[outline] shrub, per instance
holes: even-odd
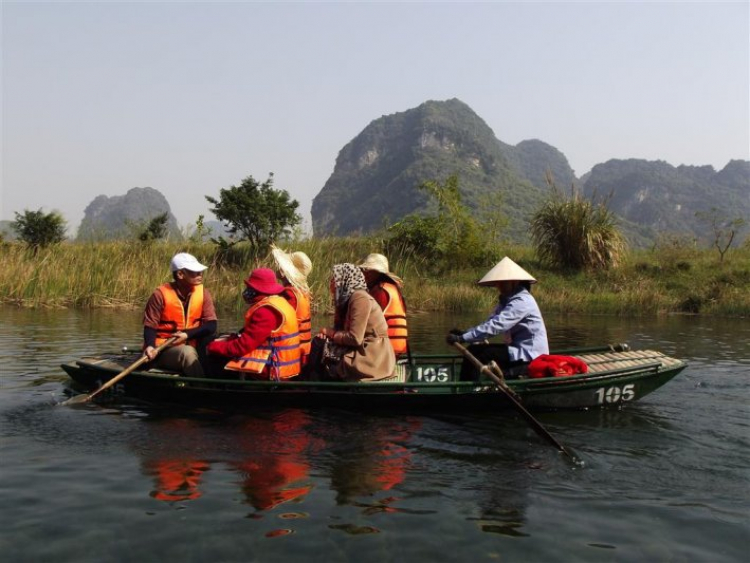
[[[531,233],[537,255],[540,260],[554,267],[575,269],[602,268],[616,267],[622,259],[625,248],[625,241],[617,226],[614,213],[608,209],[606,201],[598,202],[585,199],[573,187],[570,198],[566,198],[553,184],[551,194],[547,200],[531,219]]]
[[[66,223],[62,215],[53,211],[47,215],[40,209],[36,211],[25,210],[23,214],[15,213],[16,220],[10,224],[12,228],[23,242],[36,250],[61,242],[65,239]]]

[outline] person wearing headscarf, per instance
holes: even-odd
[[[408,353],[408,333],[406,315],[406,306],[402,291],[403,281],[396,275],[389,271],[389,264],[387,259],[383,254],[371,253],[359,266],[364,274],[369,292],[382,308],[388,325],[388,335],[396,356]]]
[[[281,296],[284,289],[277,281],[274,271],[267,268],[256,268],[245,281],[245,289],[242,297],[249,306],[245,316],[245,322],[241,331],[226,338],[215,340],[207,346],[209,360],[217,356],[227,363],[223,367],[224,371],[238,372],[241,378],[249,377],[255,379],[283,380],[298,376],[301,370],[299,336],[296,313],[287,300]]]
[[[312,336],[311,331],[311,312],[312,296],[307,282],[307,278],[312,268],[311,259],[303,252],[299,251],[289,254],[271,244],[271,251],[276,267],[276,272],[284,287],[283,295],[295,310],[297,318],[300,337],[300,345],[302,366],[305,366],[310,353]]]
[[[367,291],[367,285],[363,274],[359,267],[349,263],[334,265],[330,285],[333,297],[337,321],[333,327],[320,329],[319,336],[327,338],[342,351],[340,359],[330,371],[337,378],[348,381],[372,381],[390,378],[394,375],[395,355],[388,337],[388,327],[381,307]]]
[[[447,344],[460,343],[477,343],[498,335],[503,335],[504,344],[495,346],[477,345],[468,348],[483,364],[493,359],[505,370],[521,365],[527,364],[540,355],[549,354],[549,350],[546,327],[537,303],[531,293],[531,284],[536,283],[536,279],[508,257],[504,257],[477,284],[497,288],[499,292],[499,303],[486,321],[467,330],[453,329],[446,337]],[[466,373],[462,368],[462,379]]]

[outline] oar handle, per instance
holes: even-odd
[[[496,363],[492,361],[489,366],[483,364],[460,343],[454,342],[453,344],[479,371],[492,379],[497,385],[514,407],[527,421],[537,433],[574,461],[578,459],[573,455],[547,431],[525,407],[520,402],[516,394],[507,384],[503,378],[498,376],[492,368],[495,367],[502,377],[502,372]]]

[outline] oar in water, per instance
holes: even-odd
[[[506,396],[513,406],[526,420],[538,434],[575,462],[579,460],[553,437],[542,425],[519,401],[516,395],[508,386],[502,377],[502,372],[497,364],[493,361],[491,366],[483,364],[460,343],[454,342],[453,344],[479,371],[492,379]]]
[[[135,362],[108,381],[92,393],[88,394],[83,394],[72,397],[60,404],[67,406],[81,404],[91,401],[95,396],[114,385],[142,365],[152,360],[144,354]],[[160,354],[164,349],[168,347],[177,340],[178,336],[172,336],[155,349],[155,354],[154,358]]]

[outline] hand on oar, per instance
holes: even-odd
[[[516,395],[508,386],[503,377],[502,372],[498,365],[493,361],[489,366],[483,364],[461,344],[455,341],[451,343],[482,373],[491,378],[505,395],[512,405],[526,420],[538,434],[575,462],[580,461],[554,438],[530,412],[520,403]]]
[[[67,406],[82,404],[91,401],[97,395],[112,386],[142,365],[157,357],[164,349],[170,346],[178,340],[179,336],[174,336],[168,339],[154,350],[153,359],[144,354],[135,362],[108,381],[92,393],[88,394],[83,394],[72,397],[60,404]]]

